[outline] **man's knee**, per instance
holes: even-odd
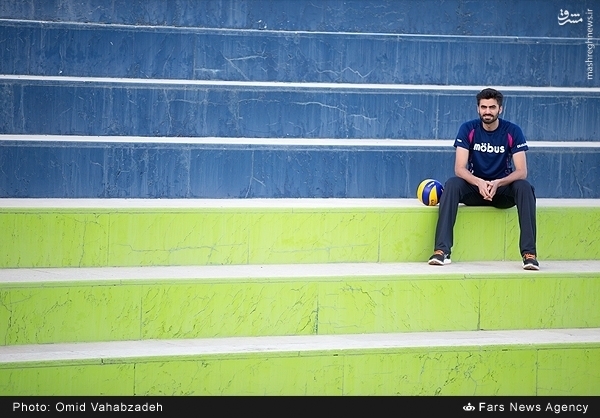
[[[464,184],[465,182],[466,181],[461,178],[457,177],[450,177],[445,183],[444,187],[444,191],[451,190],[457,190],[461,188]]]
[[[534,191],[534,187],[526,180],[525,179],[521,179],[513,182],[512,186],[514,191],[515,195],[522,194],[530,194],[534,196],[535,197]]]

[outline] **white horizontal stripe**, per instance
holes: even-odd
[[[296,89],[313,89],[330,90],[334,89],[351,90],[413,90],[417,92],[425,90],[430,91],[479,91],[488,87],[492,87],[502,91],[525,92],[531,93],[535,92],[554,93],[600,93],[600,87],[557,87],[523,86],[487,86],[465,85],[441,85],[389,84],[343,83],[297,82],[238,81],[214,80],[159,79],[95,77],[52,76],[0,74],[0,80],[18,80],[42,82],[78,83],[103,84],[127,84],[173,86],[238,87]]]
[[[551,345],[558,350],[562,344],[590,344],[595,348],[600,342],[600,328],[581,329],[474,331],[415,332],[295,336],[227,337],[196,339],[184,339],[79,343],[62,343],[31,345],[0,346],[0,363],[86,360],[101,363],[101,359],[152,358],[165,357],[243,354],[258,353],[265,355],[269,353],[288,353],[297,357],[299,352],[324,351],[338,351],[342,353],[354,350],[394,350],[422,348],[429,351],[433,348],[451,350],[457,350],[461,347],[513,347],[520,351],[524,347],[534,350],[538,344]]]
[[[282,264],[210,265],[178,266],[111,267],[21,268],[0,269],[0,283],[5,286],[9,284],[44,283],[49,287],[54,283],[64,283],[73,282],[93,284],[102,281],[113,281],[134,283],[149,280],[160,282],[169,281],[191,281],[202,282],[219,280],[243,280],[253,282],[265,281],[276,282],[312,278],[319,280],[343,277],[351,277],[355,280],[372,280],[391,278],[406,278],[411,279],[415,276],[429,276],[438,274],[439,270],[435,267],[424,268],[424,262],[373,263],[359,263]],[[479,280],[482,275],[509,275],[516,278],[525,274],[520,264],[509,261],[465,261],[444,266],[444,279],[455,279],[459,275],[461,279],[470,279]],[[600,260],[543,260],[543,271],[545,275],[592,273],[600,274]]]
[[[271,29],[267,28],[262,29],[246,28],[212,28],[143,24],[104,23],[94,22],[63,22],[27,19],[12,19],[2,18],[0,23],[34,24],[55,27],[95,28],[106,29],[158,31],[204,33],[237,34],[243,35],[255,33],[286,36],[303,35],[370,37],[415,38],[421,38],[429,40],[438,38],[447,41],[467,41],[472,40],[513,41],[523,43],[529,41],[537,43],[542,42],[546,43],[571,41],[580,42],[589,39],[585,37],[555,37],[533,36],[503,35],[470,35],[448,34],[432,34],[376,32],[325,31]]]
[[[372,198],[368,199],[356,198],[260,198],[242,199],[238,198],[224,199],[205,199],[183,198],[174,199],[144,198],[28,198],[1,198],[0,203],[0,210],[29,209],[121,209],[156,209],[160,210],[173,209],[223,209],[227,208],[240,209],[327,209],[331,210],[342,209],[370,209],[393,208],[415,208],[432,211],[438,211],[438,206],[425,206],[415,198]],[[541,198],[536,200],[537,207],[555,207],[559,208],[570,207],[600,207],[600,199],[561,199]]]
[[[419,147],[423,148],[432,147],[453,147],[454,140],[430,139],[347,139],[325,138],[240,138],[218,137],[155,137],[133,136],[89,136],[67,135],[40,135],[0,134],[0,141],[43,142],[99,143],[175,144],[212,145],[257,145],[281,147],[295,146],[334,147]],[[535,148],[600,148],[600,142],[582,141],[528,141],[528,146]]]

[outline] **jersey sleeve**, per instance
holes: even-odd
[[[519,152],[528,150],[528,146],[524,135],[520,127],[515,124],[508,134],[509,136],[509,146],[512,154]]]
[[[454,148],[459,147],[467,149],[471,148],[470,147],[469,133],[473,130],[469,123],[463,123],[459,129],[458,133],[454,142]]]

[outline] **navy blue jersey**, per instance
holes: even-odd
[[[520,127],[508,121],[498,118],[499,124],[496,130],[489,132],[484,129],[480,119],[475,119],[462,124],[453,146],[469,149],[468,169],[474,176],[487,180],[492,180],[507,177],[513,170],[512,155],[519,152],[528,150],[527,143]]]

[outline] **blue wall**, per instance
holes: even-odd
[[[14,197],[121,198],[135,197],[148,198],[300,198],[308,196],[322,198],[395,198],[414,197],[418,184],[425,178],[445,179],[453,167],[453,149],[430,147],[346,147],[322,146],[317,149],[307,146],[274,147],[254,145],[138,144],[81,144],[75,147],[71,144],[3,141],[0,145],[0,165],[5,174],[0,189],[4,195]],[[575,151],[562,148],[534,148],[529,153],[530,181],[535,184],[537,197],[598,198],[597,182],[600,177],[600,148]]]
[[[6,22],[0,27],[0,37],[16,42],[5,42],[0,50],[0,72],[4,74],[58,75],[67,76],[147,78],[299,82],[384,83],[400,84],[565,86],[600,87],[600,76],[588,81],[586,74],[587,49],[582,39],[522,38],[514,36],[506,38],[473,37],[421,36],[396,34],[364,35],[254,31],[228,31],[200,29],[126,27],[117,29],[108,25],[90,27],[62,24]]]
[[[582,24],[559,24],[560,10],[583,14],[588,9],[599,9],[596,0],[511,0],[482,2],[477,0],[254,0],[4,0],[0,3],[0,18],[68,22],[185,27],[299,31],[394,33],[433,35],[469,35],[535,37],[582,37]]]
[[[477,117],[475,91],[386,90],[333,89],[319,88],[199,86],[127,85],[112,83],[38,82],[16,80],[0,84],[0,133],[7,134],[170,136],[274,138],[326,138],[429,139],[453,139],[461,122]],[[527,138],[531,140],[552,141],[593,141],[600,137],[600,95],[596,93],[575,93],[566,98],[562,93],[506,92],[503,117],[519,121]]]
[[[587,45],[598,44],[599,25],[592,29],[593,39],[587,40],[587,9],[600,16],[598,1],[513,0],[500,2],[457,0],[320,0],[217,0],[109,0],[6,0],[0,3],[0,146],[0,197],[122,197],[139,198],[365,197],[384,198],[413,197],[416,186],[424,178],[447,179],[452,173],[454,149],[431,140],[452,140],[462,122],[476,117],[474,96],[481,86],[499,87],[505,94],[504,117],[519,124],[532,145],[539,141],[560,142],[558,147],[532,146],[528,154],[530,178],[539,197],[600,198],[600,68],[597,51]],[[388,146],[348,145],[346,139],[396,140]],[[179,137],[217,137],[223,145],[212,145],[183,141]],[[238,138],[272,138],[272,145],[240,144]],[[99,136],[91,141],[60,141],[61,136]],[[594,76],[588,80],[585,62],[592,50]],[[27,140],[26,135],[58,135],[54,141]],[[324,146],[312,140],[322,138],[339,140],[339,146]],[[130,136],[150,137],[148,143],[131,143]],[[287,145],[287,138],[305,139],[305,145]],[[108,135],[124,138],[120,144],[101,140]],[[396,141],[420,139],[420,147]],[[568,8],[574,23],[561,20]],[[585,141],[599,144],[592,147],[577,146]]]

